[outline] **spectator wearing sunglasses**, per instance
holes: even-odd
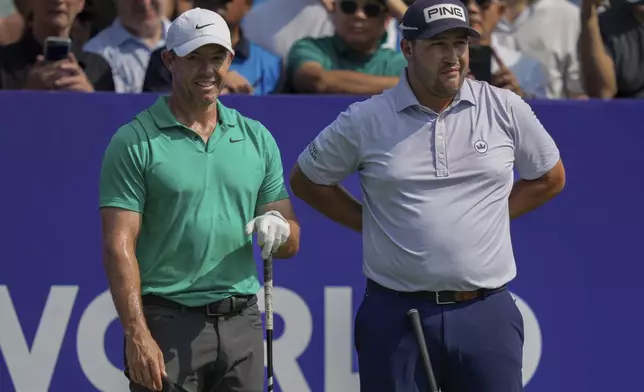
[[[294,44],[289,54],[286,74],[289,87],[295,92],[303,93],[368,95],[377,94],[396,85],[407,63],[403,55],[397,51],[381,47],[387,36],[386,27],[391,18],[386,6],[379,0],[339,0],[334,3],[332,15],[336,35],[320,38],[304,38]]]
[[[499,45],[496,36],[492,34],[503,14],[505,9],[505,0],[469,0],[467,4],[472,27],[482,36],[474,45],[490,47],[493,54],[490,62],[492,77],[488,82],[498,87],[508,89],[525,98],[547,98],[548,77],[547,70],[538,60],[516,50]]]

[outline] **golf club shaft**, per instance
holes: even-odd
[[[434,375],[429,354],[426,343],[418,311],[415,309],[410,309],[407,313],[419,346],[421,356],[427,377],[430,389],[430,392],[439,392],[439,390]]]
[[[272,254],[266,259],[264,261],[264,285],[265,307],[266,340],[267,360],[267,373],[268,391],[272,392],[274,387],[273,382],[273,349],[272,345],[273,341],[273,306],[272,299],[273,277]]]

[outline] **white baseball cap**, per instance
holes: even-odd
[[[230,30],[225,20],[217,13],[206,9],[198,8],[193,8],[179,15],[171,24],[166,35],[166,49],[174,51],[178,56],[183,57],[204,45],[213,44],[219,45],[227,49],[230,53],[234,54],[231,43]]]

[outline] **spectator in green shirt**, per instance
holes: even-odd
[[[290,88],[295,92],[325,94],[349,94],[370,95],[377,94],[396,85],[399,77],[407,64],[403,55],[399,52],[381,47],[386,37],[386,27],[391,17],[386,6],[380,0],[336,0],[331,11],[336,35],[319,38],[305,38],[296,42],[291,49],[288,57],[287,76]]]

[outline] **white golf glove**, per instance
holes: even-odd
[[[276,252],[288,239],[290,235],[290,227],[288,222],[278,211],[269,211],[264,214],[253,219],[246,225],[246,236],[257,231],[257,241],[262,250],[261,255],[262,259],[268,258],[271,254]]]

